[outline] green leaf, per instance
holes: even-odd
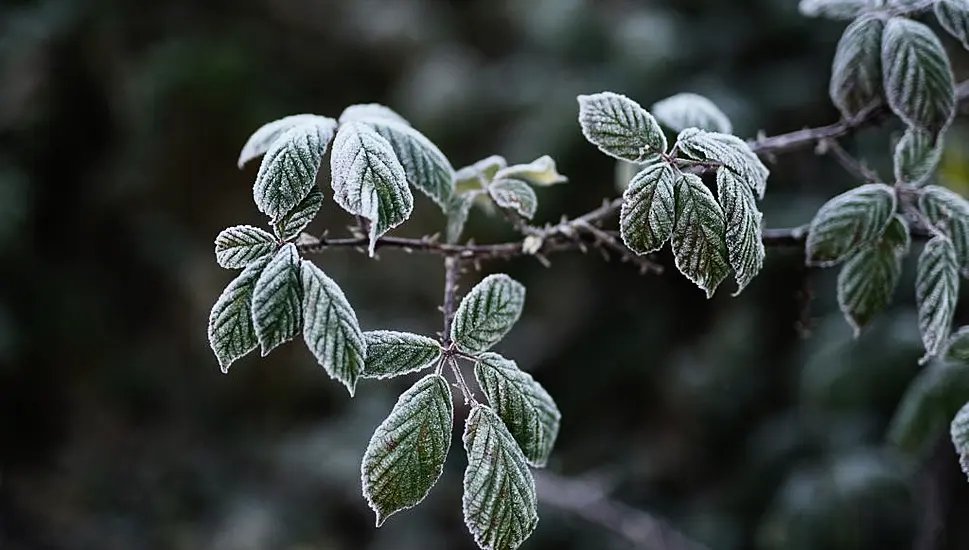
[[[366,123],[387,140],[404,169],[409,183],[430,198],[444,210],[454,192],[453,169],[447,158],[428,138],[412,127],[386,119],[364,119]]]
[[[952,361],[960,361],[969,364],[969,325],[960,328],[951,335],[948,340],[943,349],[942,355],[944,359]]]
[[[318,186],[314,186],[308,195],[291,211],[280,220],[273,225],[274,233],[282,240],[289,240],[298,236],[312,221],[316,216],[320,209],[324,199],[324,195]]]
[[[604,153],[613,157],[638,163],[650,160],[666,150],[667,146],[666,138],[654,117],[634,101],[622,95],[611,92],[602,92],[591,95],[579,95],[577,99],[580,107],[579,121],[584,136]]]
[[[746,142],[736,136],[725,134],[705,131],[694,128],[689,128],[679,133],[677,144],[687,157],[702,161],[722,164],[732,171],[742,180],[748,184],[758,197],[762,198],[765,192],[769,170],[759,159]]]
[[[479,385],[492,407],[499,416],[517,442],[529,464],[535,467],[544,467],[552,451],[559,429],[561,415],[554,401],[544,388],[527,373],[519,369],[516,363],[497,354],[486,352],[479,356],[475,366],[475,375]]]
[[[425,336],[410,333],[384,330],[363,332],[366,343],[366,359],[362,377],[384,379],[411,373],[424,369],[434,364],[441,358],[442,350],[438,342]]]
[[[919,325],[926,353],[920,362],[924,362],[938,353],[949,336],[958,298],[959,280],[959,268],[954,248],[951,240],[943,235],[935,235],[926,245],[919,259],[916,282],[916,295],[919,317]]]
[[[856,338],[892,301],[902,269],[902,259],[908,252],[910,245],[910,237],[908,223],[896,213],[877,244],[865,247],[851,255],[841,270],[838,277],[837,293],[839,305]]]
[[[409,122],[403,117],[391,109],[383,105],[375,103],[370,103],[366,104],[357,104],[346,107],[339,117],[338,122],[342,124],[354,121],[364,121],[383,120],[405,125],[409,126]]]
[[[311,114],[299,114],[285,117],[265,124],[254,132],[243,147],[238,160],[238,167],[242,168],[247,162],[267,152],[274,142],[287,131],[296,126],[307,124],[318,124],[324,127],[330,127],[330,138],[336,127],[336,120]]]
[[[271,234],[261,229],[247,225],[241,225],[228,228],[219,233],[215,240],[215,252],[218,264],[226,269],[243,268],[253,261],[272,253],[278,244],[276,238]]]
[[[304,321],[303,335],[305,343],[319,363],[331,377],[343,383],[353,397],[358,378],[364,370],[367,351],[366,343],[355,313],[339,285],[312,262],[303,259],[301,263],[302,301],[302,313]]]
[[[493,155],[462,168],[456,171],[453,175],[455,191],[457,193],[484,189],[495,177],[499,170],[507,167],[507,161],[502,157],[497,155]]]
[[[477,353],[485,351],[501,340],[510,330],[522,313],[525,296],[525,286],[504,274],[493,274],[486,277],[473,288],[462,300],[456,312],[451,329],[451,338],[464,352]]]
[[[517,179],[522,180],[534,186],[549,186],[567,182],[568,178],[558,173],[555,162],[549,155],[545,155],[527,164],[518,164],[501,168],[494,173],[492,179],[496,180],[505,179]]]
[[[944,432],[946,426],[964,403],[969,399],[969,365],[961,362],[934,361],[919,373],[906,390],[889,426],[888,439],[902,450],[913,454],[926,450],[929,443]]]
[[[920,194],[919,203],[920,210],[933,226],[945,233],[953,242],[960,265],[963,270],[969,269],[969,201],[951,190],[938,186],[930,185],[923,188]]]
[[[678,172],[668,164],[663,162],[649,165],[633,177],[623,195],[620,217],[620,233],[624,243],[631,250],[641,255],[659,250],[672,235],[675,223],[675,195],[674,188]]]
[[[724,166],[717,170],[717,183],[719,200],[723,210],[726,223],[726,246],[730,264],[734,271],[738,287],[733,296],[739,295],[748,284],[753,280],[763,267],[765,255],[765,248],[762,241],[762,213],[758,210],[753,190],[735,173]]]
[[[457,243],[462,233],[467,220],[468,216],[478,194],[473,192],[453,196],[449,204],[447,214],[446,241],[449,243]]]
[[[966,403],[958,412],[950,423],[950,434],[951,440],[959,457],[960,466],[964,474],[969,475],[969,403]]]
[[[832,19],[836,19],[849,20],[854,18],[863,12],[880,6],[879,0],[801,0],[799,4],[799,10],[801,14],[810,17],[824,17]]]
[[[321,161],[332,138],[335,127],[335,121],[322,117],[316,117],[311,121],[305,121],[288,129],[274,141],[264,156],[258,172],[253,190],[253,197],[259,210],[269,216],[273,222],[278,221],[308,195],[313,188]]]
[[[876,15],[866,15],[858,18],[847,27],[838,43],[832,66],[832,74],[829,86],[829,94],[832,101],[845,118],[852,118],[874,103],[884,101],[881,53],[882,36],[885,26],[885,20]]]
[[[332,185],[335,202],[349,213],[365,217],[370,221],[370,257],[374,255],[376,240],[390,229],[399,225],[409,218],[413,209],[413,196],[407,184],[407,178],[403,167],[397,158],[390,143],[373,129],[361,122],[348,122],[340,127],[335,138],[331,157]]]
[[[650,110],[655,117],[660,123],[676,132],[680,132],[690,127],[715,132],[729,134],[733,132],[731,121],[712,101],[701,95],[694,93],[680,93],[655,103]]]
[[[932,135],[920,130],[909,127],[895,147],[894,156],[894,173],[897,182],[908,185],[915,186],[923,185],[934,173],[941,159],[943,146],[943,139],[941,135],[937,139]]]
[[[361,474],[364,495],[376,515],[376,526],[381,526],[387,518],[397,512],[417,505],[425,498],[442,473],[450,445],[453,420],[453,407],[450,389],[446,380],[438,374],[430,374],[420,380],[402,394],[390,414],[375,430],[362,461]]]
[[[959,40],[966,49],[969,49],[969,0],[936,0],[934,7],[935,14],[941,26],[950,34]]]
[[[253,292],[257,279],[271,258],[266,256],[251,263],[226,287],[212,308],[208,324],[208,336],[210,345],[219,362],[222,372],[227,374],[230,364],[259,346],[252,320],[251,308]]]
[[[826,267],[835,265],[846,259],[853,253],[864,246],[872,244],[880,237],[894,214],[896,206],[896,197],[893,189],[883,184],[865,184],[835,197],[823,205],[812,220],[806,243],[806,265]]]
[[[464,477],[463,510],[466,524],[479,547],[485,550],[502,550],[518,548],[533,532],[538,523],[537,498],[534,480],[524,456],[512,435],[495,412],[487,406],[478,405],[473,408],[468,417],[463,437],[464,446],[468,457],[468,464]]]
[[[265,356],[276,347],[296,336],[302,325],[302,287],[300,283],[299,265],[300,259],[295,245],[288,243],[281,247],[268,263],[258,278],[253,290],[252,309],[252,318],[256,335],[261,347],[262,355]]]
[[[955,113],[955,89],[954,78],[948,56],[935,33],[924,24],[902,17],[892,17],[885,26],[881,50],[884,79],[883,85],[889,106],[907,125],[916,127],[934,136],[947,128]]]
[[[675,187],[675,202],[676,220],[672,238],[672,246],[677,268],[690,280],[706,292],[708,298],[712,297],[719,284],[729,275],[731,268],[729,262],[725,239],[726,229],[724,213],[710,191],[698,176],[689,173],[680,175]]]
[[[533,189],[526,183],[520,180],[512,179],[499,179],[492,182],[488,187],[488,192],[494,202],[500,207],[513,210],[523,217],[530,220],[534,215],[537,208],[537,197]]]

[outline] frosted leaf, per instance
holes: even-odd
[[[915,128],[909,127],[896,145],[894,153],[894,173],[897,182],[913,186],[923,185],[934,173],[942,157],[943,139],[941,135],[936,139],[931,135]]]
[[[253,290],[252,309],[252,318],[256,335],[261,347],[262,356],[265,356],[277,346],[294,338],[298,333],[302,325],[302,287],[300,283],[300,259],[295,245],[288,243],[281,247],[268,263],[260,275]]]
[[[680,93],[655,103],[649,110],[660,123],[677,132],[693,127],[709,131],[729,134],[733,132],[732,125],[728,117],[709,99],[696,93]]]
[[[518,164],[501,168],[495,172],[491,179],[497,180],[504,179],[517,179],[522,180],[534,186],[549,186],[567,182],[568,178],[558,173],[554,159],[547,155],[544,155],[529,163],[525,164]]]
[[[837,295],[839,305],[856,338],[892,301],[902,270],[902,260],[909,250],[910,238],[908,225],[902,217],[895,214],[878,243],[863,248],[851,255],[840,271],[837,283]]]
[[[664,162],[650,165],[634,176],[623,195],[620,217],[620,233],[624,243],[631,250],[641,255],[659,250],[671,236],[675,223],[675,196],[674,187],[678,173],[668,164]]]
[[[882,37],[885,26],[885,20],[875,14],[860,17],[848,25],[838,43],[832,66],[832,72],[829,88],[829,94],[832,101],[846,119],[853,117],[875,102],[881,102],[884,98],[881,53]]]
[[[318,362],[330,376],[344,384],[353,397],[358,379],[364,369],[367,346],[355,313],[338,284],[330,278],[318,267],[310,261],[301,261],[302,302],[302,313],[304,321],[303,337],[307,346]]]
[[[388,107],[375,103],[369,103],[367,104],[357,104],[346,107],[339,117],[338,122],[342,124],[353,121],[361,121],[384,120],[406,125],[410,123],[403,117]]]
[[[467,193],[453,196],[449,204],[447,215],[446,238],[448,243],[457,243],[462,233],[467,220],[468,216],[478,194],[476,193]]]
[[[289,240],[298,236],[312,221],[316,216],[320,209],[324,199],[324,195],[318,186],[314,186],[308,195],[288,213],[273,225],[274,232],[281,240]]]
[[[241,225],[228,228],[219,233],[215,240],[215,251],[217,262],[220,266],[229,269],[242,268],[257,259],[272,253],[278,244],[276,238],[271,234],[261,229],[247,225]]]
[[[456,171],[453,176],[455,191],[459,193],[475,190],[480,190],[485,188],[494,178],[499,170],[507,167],[507,162],[503,157],[496,155],[492,155],[476,162],[472,165],[466,166]]]
[[[487,352],[480,355],[475,366],[475,375],[479,385],[493,409],[499,416],[517,442],[529,464],[535,467],[544,467],[552,451],[559,429],[561,415],[554,401],[544,388],[527,373],[519,369],[516,363],[497,354]]]
[[[958,194],[944,187],[930,185],[923,188],[919,200],[919,207],[922,213],[934,227],[942,231],[952,240],[960,266],[964,270],[969,269],[969,202]]]
[[[880,0],[801,0],[799,4],[799,10],[802,15],[809,17],[824,17],[832,19],[838,19],[847,20],[852,19],[866,11],[880,6]]]
[[[920,329],[926,352],[920,362],[924,362],[938,353],[949,336],[958,298],[959,282],[959,268],[954,248],[951,240],[943,235],[937,235],[928,241],[919,258],[916,282],[916,296]]]
[[[907,125],[915,127],[934,135],[944,130],[954,117],[956,104],[954,78],[948,56],[935,33],[924,24],[903,17],[892,17],[885,26],[881,50],[884,79],[883,85],[889,106]]]
[[[275,140],[265,155],[260,166],[253,189],[254,200],[259,210],[268,215],[274,223],[291,211],[313,189],[321,161],[332,138],[335,125],[334,120],[316,116],[312,121],[304,122],[290,128]]]
[[[288,130],[303,123],[317,124],[330,127],[330,137],[336,127],[336,120],[311,114],[298,114],[288,116],[265,124],[254,132],[243,147],[238,160],[238,165],[241,169],[247,162],[267,152],[275,140]]]
[[[725,167],[720,167],[717,172],[717,183],[719,200],[723,210],[726,223],[726,245],[730,264],[734,271],[738,287],[733,296],[739,295],[748,284],[753,280],[763,267],[765,255],[765,248],[762,241],[762,215],[757,206],[753,190],[732,171]]]
[[[493,274],[486,277],[473,288],[462,300],[456,312],[451,329],[451,338],[464,352],[477,353],[485,351],[501,340],[510,330],[522,313],[525,296],[525,286],[504,274]]]
[[[806,243],[806,265],[828,267],[838,264],[860,248],[874,243],[882,234],[895,211],[896,201],[894,190],[890,187],[883,184],[865,184],[832,198],[819,209],[811,223]]]
[[[349,213],[365,217],[370,221],[370,240],[369,253],[373,257],[377,238],[405,221],[411,215],[413,208],[413,196],[408,186],[405,172],[390,143],[375,130],[362,122],[349,122],[340,127],[335,138],[331,157],[332,185],[335,202]]]
[[[226,287],[212,308],[208,324],[208,337],[210,345],[219,362],[222,372],[227,374],[230,364],[259,346],[252,320],[251,309],[253,290],[257,280],[271,257],[266,256],[251,263]]]
[[[947,32],[960,41],[965,48],[969,50],[969,0],[936,0],[934,7],[936,17],[940,24]]]
[[[363,494],[376,515],[376,527],[381,526],[387,518],[397,512],[417,505],[424,499],[441,475],[450,446],[453,421],[453,406],[448,382],[440,375],[430,374],[420,380],[402,394],[388,417],[376,428],[362,460],[361,471]]]
[[[675,187],[675,202],[676,220],[671,242],[677,268],[691,281],[705,291],[708,298],[712,297],[717,287],[729,274],[731,269],[725,242],[726,227],[724,213],[711,192],[695,174],[680,174]]]
[[[454,192],[453,169],[444,154],[429,139],[412,127],[389,120],[368,119],[364,121],[387,140],[404,169],[408,183],[428,196],[444,210]]]
[[[518,548],[531,534],[538,524],[537,497],[534,480],[523,453],[511,434],[497,414],[489,406],[477,405],[471,411],[467,419],[463,439],[468,461],[464,476],[463,510],[466,524],[479,547],[485,550],[512,550]]]
[[[362,376],[366,378],[384,379],[411,373],[424,369],[436,363],[441,357],[441,348],[438,342],[425,336],[410,333],[384,330],[363,332],[367,350],[365,364]]]
[[[959,460],[963,473],[969,476],[969,402],[958,411],[958,412],[951,422],[950,427],[950,435],[952,442],[959,457]]]
[[[888,431],[888,439],[902,450],[912,454],[918,454],[925,451],[929,443],[944,433],[949,422],[965,402],[969,384],[969,365],[961,362],[934,361],[918,373],[905,392],[890,423]]]
[[[946,360],[959,361],[969,365],[969,325],[960,328],[951,335],[944,347],[943,355]]]
[[[616,158],[638,163],[649,160],[666,151],[667,145],[666,138],[654,117],[634,101],[622,95],[611,92],[602,92],[591,95],[579,95],[577,99],[580,107],[579,121],[584,136],[604,153]]]
[[[526,219],[531,219],[534,215],[537,208],[537,197],[533,189],[525,182],[515,179],[500,179],[492,182],[488,187],[488,192],[494,202],[500,207],[511,209]]]
[[[759,198],[763,198],[766,189],[767,179],[770,173],[769,169],[764,165],[744,140],[732,135],[701,130],[694,128],[689,128],[679,133],[677,144],[687,157],[702,161],[719,163],[727,167],[748,184]]]

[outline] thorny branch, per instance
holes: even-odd
[[[388,236],[378,238],[376,248],[391,248],[405,251],[438,254],[459,264],[466,260],[473,262],[513,258],[530,255],[547,264],[546,256],[555,252],[575,250],[587,251],[590,247],[620,255],[620,259],[634,263],[643,271],[660,272],[662,268],[645,257],[636,256],[617,244],[615,232],[601,229],[599,225],[615,215],[621,209],[622,198],[615,198],[576,218],[543,227],[520,227],[525,236],[522,240],[492,244],[451,244],[440,242],[436,235],[417,239]],[[771,159],[777,155],[820,145],[827,152],[832,152],[844,165],[849,159],[837,143],[838,139],[852,134],[862,128],[880,123],[892,113],[886,105],[875,105],[861,112],[857,116],[824,126],[809,128],[748,141],[749,145],[754,152]],[[769,247],[795,247],[802,246],[807,233],[806,225],[792,228],[768,229],[763,230],[763,243]],[[301,253],[313,253],[332,248],[350,248],[365,251],[368,243],[366,236],[331,239],[325,237],[297,245]],[[969,104],[969,79],[957,85],[956,95],[958,104]],[[865,179],[875,177],[862,165],[847,163]]]

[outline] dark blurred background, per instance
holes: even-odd
[[[237,153],[251,131],[271,119],[303,111],[335,116],[351,103],[381,102],[397,110],[439,145],[457,168],[494,153],[520,163],[550,153],[571,183],[540,191],[539,223],[582,213],[615,194],[614,164],[581,138],[575,96],[607,89],[627,94],[646,106],[680,90],[707,94],[729,114],[740,136],[777,133],[837,120],[827,95],[830,64],[843,23],[803,18],[793,0],[481,0],[460,3],[435,0],[0,0],[0,477],[0,549],[416,550],[473,548],[460,515],[460,481],[464,465],[458,429],[444,476],[423,505],[394,517],[378,531],[360,492],[358,463],[372,431],[412,379],[361,383],[352,401],[299,344],[286,345],[264,360],[250,354],[223,376],[205,338],[208,310],[232,275],[214,261],[212,239],[226,225],[265,223],[250,199],[257,163],[237,170]],[[560,403],[564,424],[548,470],[563,479],[590,484],[715,550],[969,549],[957,531],[969,513],[968,485],[943,434],[921,452],[903,454],[886,444],[885,432],[900,397],[918,370],[919,347],[910,262],[891,310],[856,342],[836,307],[833,271],[805,271],[800,250],[771,250],[763,273],[736,299],[729,280],[711,301],[677,272],[666,249],[658,255],[668,274],[641,276],[631,267],[576,253],[554,256],[549,270],[528,258],[484,268],[504,270],[529,285],[525,316],[499,350],[533,373]],[[440,330],[441,259],[387,250],[377,262],[351,251],[331,251],[313,258],[345,288],[365,329]],[[805,224],[822,202],[855,184],[836,163],[809,150],[778,158],[763,206],[768,228]],[[544,495],[530,549],[620,549],[632,547],[628,539],[575,516]],[[844,142],[888,176],[890,143],[901,127],[889,123]],[[966,130],[958,122],[947,143],[941,182],[966,194]],[[414,218],[393,234],[419,237],[442,229],[443,217],[419,194]],[[480,243],[515,238],[505,223],[474,212],[467,232]],[[311,229],[339,234],[350,221],[329,199]],[[969,55],[946,37],[958,79],[967,74]],[[678,548],[656,536],[645,548]]]

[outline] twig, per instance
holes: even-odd
[[[857,178],[868,183],[878,183],[882,181],[880,177],[876,172],[854,157],[843,148],[838,141],[831,139],[819,141],[816,150],[819,154],[831,154],[845,170]]]
[[[605,491],[594,483],[571,479],[544,470],[534,472],[539,501],[573,514],[592,523],[596,524],[622,537],[639,548],[647,548],[651,550],[708,550],[707,547],[691,539],[664,521],[646,512],[609,498]]]
[[[458,281],[460,274],[460,261],[456,258],[452,256],[446,256],[444,260],[445,272],[445,283],[443,304],[442,308],[443,320],[443,328],[442,341],[445,347],[451,346],[451,328],[453,320],[457,307],[457,301]]]

